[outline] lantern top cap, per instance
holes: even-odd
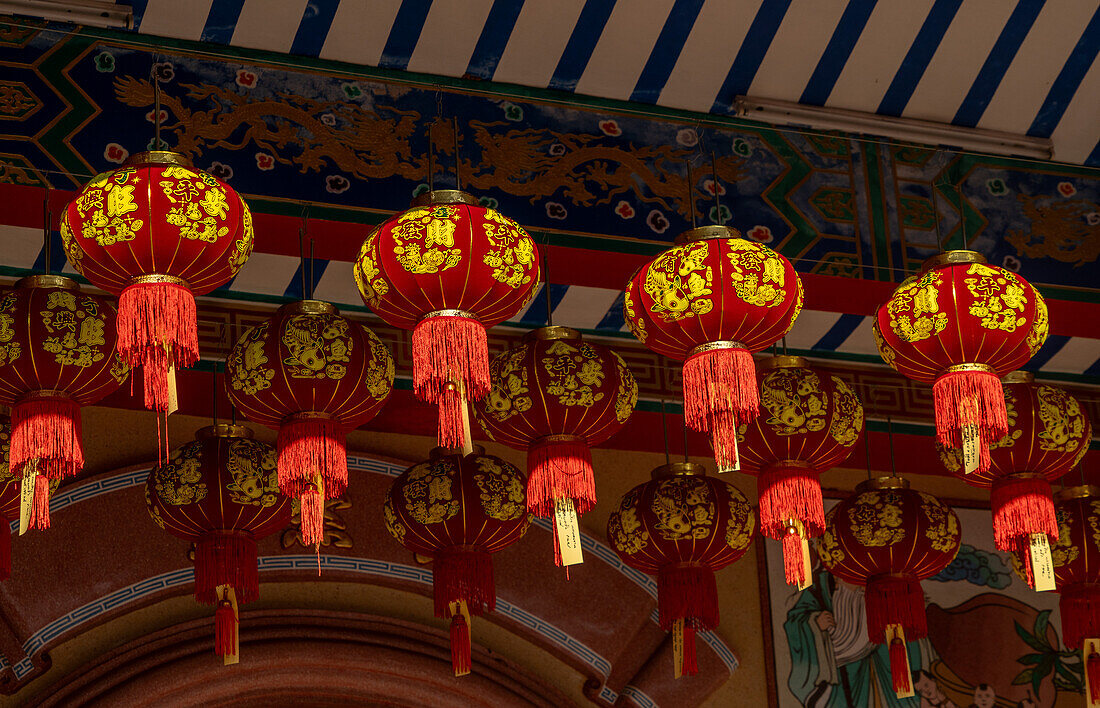
[[[174,165],[189,168],[193,168],[193,163],[189,158],[177,152],[164,150],[152,150],[133,154],[123,163],[123,167],[135,167],[145,165]]]
[[[855,491],[860,492],[868,490],[889,489],[908,489],[910,485],[909,481],[900,477],[889,475],[869,479],[857,485]]]
[[[289,303],[279,307],[278,314],[339,314],[338,308],[331,303],[325,301],[306,299]]]
[[[706,476],[706,470],[703,465],[695,463],[682,461],[680,462],[674,462],[659,466],[651,472],[651,479],[656,479],[673,476]]]
[[[539,340],[549,341],[558,340],[578,340],[582,339],[581,333],[577,330],[572,328],[561,326],[552,325],[550,326],[542,327],[532,330],[523,336],[523,341],[528,342]]]
[[[1020,370],[1006,373],[1001,382],[1008,384],[1023,383],[1034,383],[1034,376],[1031,372]]]
[[[975,251],[967,250],[951,250],[931,257],[924,261],[920,272],[924,273],[937,268],[960,264],[973,263],[987,263],[987,259],[982,254]]]
[[[1060,502],[1070,501],[1076,499],[1100,498],[1100,487],[1086,484],[1071,487],[1067,487],[1058,491],[1054,495],[1054,502]]]
[[[808,368],[809,364],[806,358],[800,356],[788,355],[776,355],[762,361],[759,368],[763,370],[793,368]]]
[[[450,204],[464,204],[477,207],[479,203],[476,197],[464,191],[455,189],[445,189],[425,192],[415,197],[412,201],[412,206],[417,207],[424,206]]]
[[[203,427],[196,431],[195,436],[196,440],[203,440],[215,438],[226,438],[249,439],[254,437],[253,431],[246,426],[222,423]]]
[[[705,225],[688,230],[683,232],[676,237],[674,242],[677,246],[700,241],[719,239],[731,239],[742,238],[742,234],[734,228],[722,225]]]
[[[24,289],[41,288],[56,288],[75,291],[79,291],[79,284],[74,280],[64,276],[52,274],[38,274],[19,279],[15,284],[16,288]]]
[[[434,462],[449,456],[464,456],[461,448],[434,447],[430,452],[429,457],[430,461]],[[482,456],[486,453],[483,446],[477,444],[473,444],[471,454],[478,456]]]

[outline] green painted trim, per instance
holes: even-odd
[[[876,280],[893,282],[894,278],[890,252],[890,234],[886,222],[886,210],[881,157],[879,145],[865,142],[861,147],[868,199],[868,208],[870,212],[872,230],[871,239],[874,246],[876,261],[875,271]]]
[[[795,231],[782,245],[782,250],[793,256],[800,254],[811,245],[817,230],[786,197],[814,170],[798,150],[794,149],[784,135],[770,126],[764,126],[757,131],[762,140],[786,163],[787,169],[780,178],[767,187],[761,195],[773,209],[788,219]],[[769,197],[775,192],[784,198],[773,200]],[[798,257],[790,258],[797,263]]]
[[[97,109],[91,104],[79,90],[67,90],[60,94],[60,98],[72,107],[66,111],[47,130],[38,137],[38,142],[66,171],[76,174],[83,174],[89,167],[69,145],[68,139],[81,125],[95,114]],[[93,43],[91,39],[79,36],[75,36],[68,41],[55,44],[44,59],[37,66],[37,70],[47,76],[54,76],[64,81],[64,86],[72,87],[73,85],[64,69],[86,52]]]

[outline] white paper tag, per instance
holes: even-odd
[[[890,624],[886,626],[885,636],[887,646],[890,646],[895,637],[899,639],[905,647],[906,643],[903,627],[899,624]],[[899,698],[907,698],[915,696],[913,681],[910,678],[908,691],[900,691],[895,694]],[[905,673],[911,677],[912,675],[907,646],[904,654],[904,658],[906,666]]]
[[[733,464],[728,471],[740,471],[740,461],[739,448],[736,435],[736,429],[735,434],[733,438],[733,447],[734,459]]]
[[[20,497],[19,536],[25,534],[29,527],[34,508],[34,504],[37,470],[37,460],[32,460],[25,465],[21,484]]]
[[[976,425],[965,425],[960,429],[963,447],[964,469],[964,474],[970,474],[976,471],[979,467],[980,455],[979,445],[980,441],[980,436]]]
[[[559,549],[563,567],[583,563],[579,524],[572,498],[559,498],[555,506],[555,524]]]
[[[168,399],[167,408],[165,415],[169,416],[178,410],[178,401],[176,375],[174,365],[169,365],[167,376]]]
[[[216,591],[219,597],[226,597],[230,603],[233,611],[235,624],[233,650],[232,654],[227,655],[223,657],[223,665],[230,665],[239,663],[239,656],[240,652],[239,645],[240,632],[239,621],[239,610],[234,588],[229,585],[218,585]]]
[[[674,679],[679,679],[683,674],[684,648],[684,632],[685,620],[681,618],[674,621],[672,632],[672,638]]]
[[[1035,592],[1054,591],[1056,587],[1053,564],[1048,537],[1043,533],[1031,533],[1029,541],[1029,553]]]

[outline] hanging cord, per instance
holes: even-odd
[[[161,139],[161,98],[160,81],[157,70],[157,55],[154,55],[150,73],[150,78],[153,85],[154,101],[154,149],[161,149],[167,146]]]
[[[892,426],[892,418],[888,415],[886,419],[887,424],[888,440],[892,476],[896,477],[898,476],[896,468],[892,433],[893,435]]]
[[[52,215],[50,205],[50,185],[48,181],[44,180],[45,186],[45,195],[43,207],[44,227],[44,273],[48,275],[51,273],[52,229]]]
[[[665,399],[660,399],[660,407],[664,444],[664,448],[666,461],[666,465],[671,463],[669,447],[669,441]]]
[[[217,362],[212,362],[213,366],[211,374],[212,376],[212,425],[216,426],[218,423],[218,373]]]
[[[722,225],[721,204],[719,193],[718,175],[717,168],[716,153],[712,150],[711,155],[712,181],[712,189],[716,212],[715,217],[715,221],[717,225]]]
[[[427,167],[428,172],[427,177],[428,188],[430,194],[434,189],[434,141],[433,136],[434,122],[428,124],[428,144]]]
[[[693,174],[693,169],[689,160],[685,159],[684,161],[687,171],[686,186],[687,190],[687,200],[689,208],[692,229],[697,228],[697,220],[694,199],[694,184],[692,180]]]
[[[305,239],[307,231],[308,217],[308,212],[309,208],[308,205],[303,208],[302,215],[302,224],[299,231],[299,247],[302,299],[309,299],[307,281],[307,273],[305,249]]]
[[[455,176],[456,190],[461,191],[462,187],[460,171],[461,167],[459,140],[459,129],[457,116],[452,116],[453,138],[453,144],[455,155]]]
[[[871,448],[870,450],[870,436],[869,431],[865,428],[864,432],[866,465],[867,469],[867,478],[868,480],[872,479]]]
[[[546,321],[547,326],[553,326],[553,307],[551,293],[551,288],[549,276],[549,262],[547,249],[543,249],[542,255],[543,263],[543,274],[545,298],[547,320]],[[549,236],[547,235],[547,246],[549,241]]]

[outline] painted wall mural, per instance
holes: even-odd
[[[1100,180],[1094,170],[852,141],[840,135],[806,134],[715,121],[693,123],[691,113],[648,117],[616,113],[614,104],[567,105],[469,90],[399,83],[400,73],[347,74],[345,65],[258,54],[219,58],[191,53],[186,42],[171,52],[111,33],[62,34],[38,28],[7,26],[0,30],[0,61],[5,62],[5,80],[0,83],[0,181],[68,188],[152,145],[158,91],[162,139],[245,194],[262,195],[258,210],[301,210],[284,202],[303,200],[368,223],[407,205],[411,196],[427,188],[430,125],[436,186],[454,185],[455,141],[450,116],[460,116],[458,151],[460,180],[488,205],[500,206],[518,221],[555,242],[604,250],[655,251],[690,224],[693,210],[699,220],[729,222],[753,238],[778,245],[801,271],[898,281],[941,245],[972,247],[1035,282],[1071,289],[1095,286],[1090,269],[1100,255]]]
[[[890,689],[890,668],[886,645],[872,645],[867,639],[863,592],[815,567],[814,584],[800,593],[785,584],[781,551],[778,544],[767,543],[767,578],[771,603],[775,676],[780,708],[845,708],[849,706],[875,706],[881,708],[1053,708],[1080,704],[1084,683],[1080,653],[1065,651],[1061,644],[1057,593],[1034,593],[1013,570],[1010,556],[994,549],[989,510],[954,508],[963,528],[961,549],[954,562],[937,576],[922,583],[927,599],[928,638],[909,645],[916,697],[898,700]]]

